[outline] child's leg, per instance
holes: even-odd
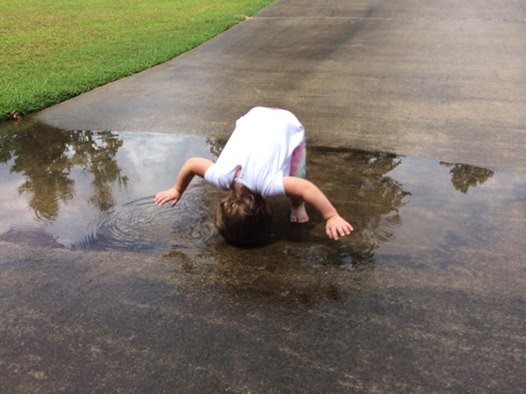
[[[306,145],[304,141],[302,144],[297,147],[294,151],[292,155],[291,164],[290,175],[298,177],[305,178],[306,172]],[[309,221],[309,217],[306,211],[304,202],[301,198],[291,197],[290,199],[291,213],[290,218],[291,222],[304,223]]]
[[[295,148],[292,154],[290,174],[288,175],[298,177],[305,178],[306,174],[306,144],[303,140],[302,144]]]

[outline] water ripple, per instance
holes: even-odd
[[[128,202],[112,208],[101,214],[89,223],[88,234],[75,248],[86,249],[122,249],[134,251],[166,250],[175,248],[196,249],[201,247],[215,234],[212,215],[206,209],[202,201],[202,188],[195,187],[186,191],[184,198],[178,205],[172,208],[167,206],[159,207],[153,203],[153,195]]]

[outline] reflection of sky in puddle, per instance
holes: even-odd
[[[177,170],[187,157],[194,155],[212,157],[203,138],[175,136],[166,134],[69,132],[42,127],[34,131],[29,129],[2,135],[2,158],[9,152],[12,157],[0,165],[0,178],[3,190],[0,202],[0,232],[4,239],[20,241],[26,235],[31,239],[38,238],[45,243],[54,244],[53,237],[58,244],[70,247],[83,240],[88,234],[90,223],[102,215],[109,214],[119,207],[129,205],[136,201],[138,206],[153,202],[153,194],[158,190],[172,184]],[[30,144],[32,138],[19,137],[25,133],[34,133],[40,138],[34,144]],[[65,138],[55,138],[58,133]]]
[[[199,181],[189,188],[180,204],[174,209],[156,207],[152,202],[154,193],[173,184],[175,175],[185,159],[191,156],[213,157],[221,147],[201,137],[146,133],[80,132],[67,132],[40,125],[29,125],[23,128],[1,133],[0,174],[3,189],[0,201],[0,240],[53,246],[143,250],[189,250],[193,254],[201,251],[213,232],[213,201],[219,195]],[[323,237],[323,222],[313,214],[312,224],[307,225],[301,248],[308,249],[304,259],[333,260],[352,265],[373,261],[375,256],[399,254],[402,247],[411,247],[413,257],[421,250],[450,251],[459,245],[472,247],[481,246],[487,236],[496,234],[495,228],[504,220],[516,218],[524,209],[524,184],[518,177],[508,173],[494,173],[487,169],[461,164],[444,163],[383,153],[325,149],[311,146],[308,159],[308,177],[319,185],[338,208],[355,226],[355,234],[335,245]],[[285,213],[278,207],[279,218],[275,218],[274,235],[277,240],[290,240]],[[267,258],[278,256],[281,252],[271,247]],[[290,248],[287,253],[304,253]],[[221,259],[220,251],[215,257]]]

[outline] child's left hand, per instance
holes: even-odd
[[[156,205],[161,206],[167,202],[171,202],[172,207],[176,205],[179,200],[181,196],[181,193],[174,187],[170,188],[170,189],[157,193],[155,197],[154,202]]]
[[[334,240],[338,240],[340,235],[342,238],[343,236],[350,235],[353,230],[353,226],[340,216],[337,214],[329,218],[326,222],[326,233],[329,238]]]

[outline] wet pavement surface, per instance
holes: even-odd
[[[62,129],[148,131],[223,137],[229,135],[237,118],[255,106],[277,106],[292,110],[304,124],[310,137],[317,145],[391,152],[451,162],[464,162],[483,167],[526,170],[526,161],[523,148],[526,144],[526,75],[523,71],[526,67],[526,10],[520,2],[509,0],[494,2],[479,0],[454,1],[448,0],[340,1],[280,0],[251,19],[236,26],[202,46],[167,63],[75,98],[37,114],[40,120]]]
[[[204,45],[168,63],[69,100],[18,123],[0,124],[0,381],[4,392],[24,392],[524,392],[526,359],[526,192],[525,125],[526,9],[517,1],[331,1],[282,0]],[[325,239],[322,220],[312,211],[310,224],[289,225],[287,203],[272,200],[275,213],[271,244],[257,249],[236,249],[225,244],[212,226],[216,204],[222,193],[196,179],[175,209],[152,204],[154,193],[171,185],[181,164],[190,156],[217,157],[237,118],[254,105],[276,105],[292,110],[306,126],[308,141],[307,173],[355,227],[353,235],[336,242]]]
[[[331,198],[340,211],[357,228],[352,236],[336,242],[325,239],[322,220],[313,211],[311,223],[300,225],[289,224],[287,201],[273,200],[275,214],[271,244],[259,249],[239,249],[226,245],[212,227],[215,206],[223,193],[197,179],[176,208],[155,207],[152,194],[162,185],[172,183],[176,170],[188,156],[198,155],[215,158],[225,142],[196,136],[149,133],[67,131],[32,122],[1,130],[0,177],[2,183],[0,247],[2,383],[18,392],[148,391],[215,392],[483,391],[516,392],[526,383],[522,370],[526,360],[524,238],[526,230],[526,182],[522,174],[381,152],[309,146],[307,173]],[[29,143],[38,134],[39,144]]]

